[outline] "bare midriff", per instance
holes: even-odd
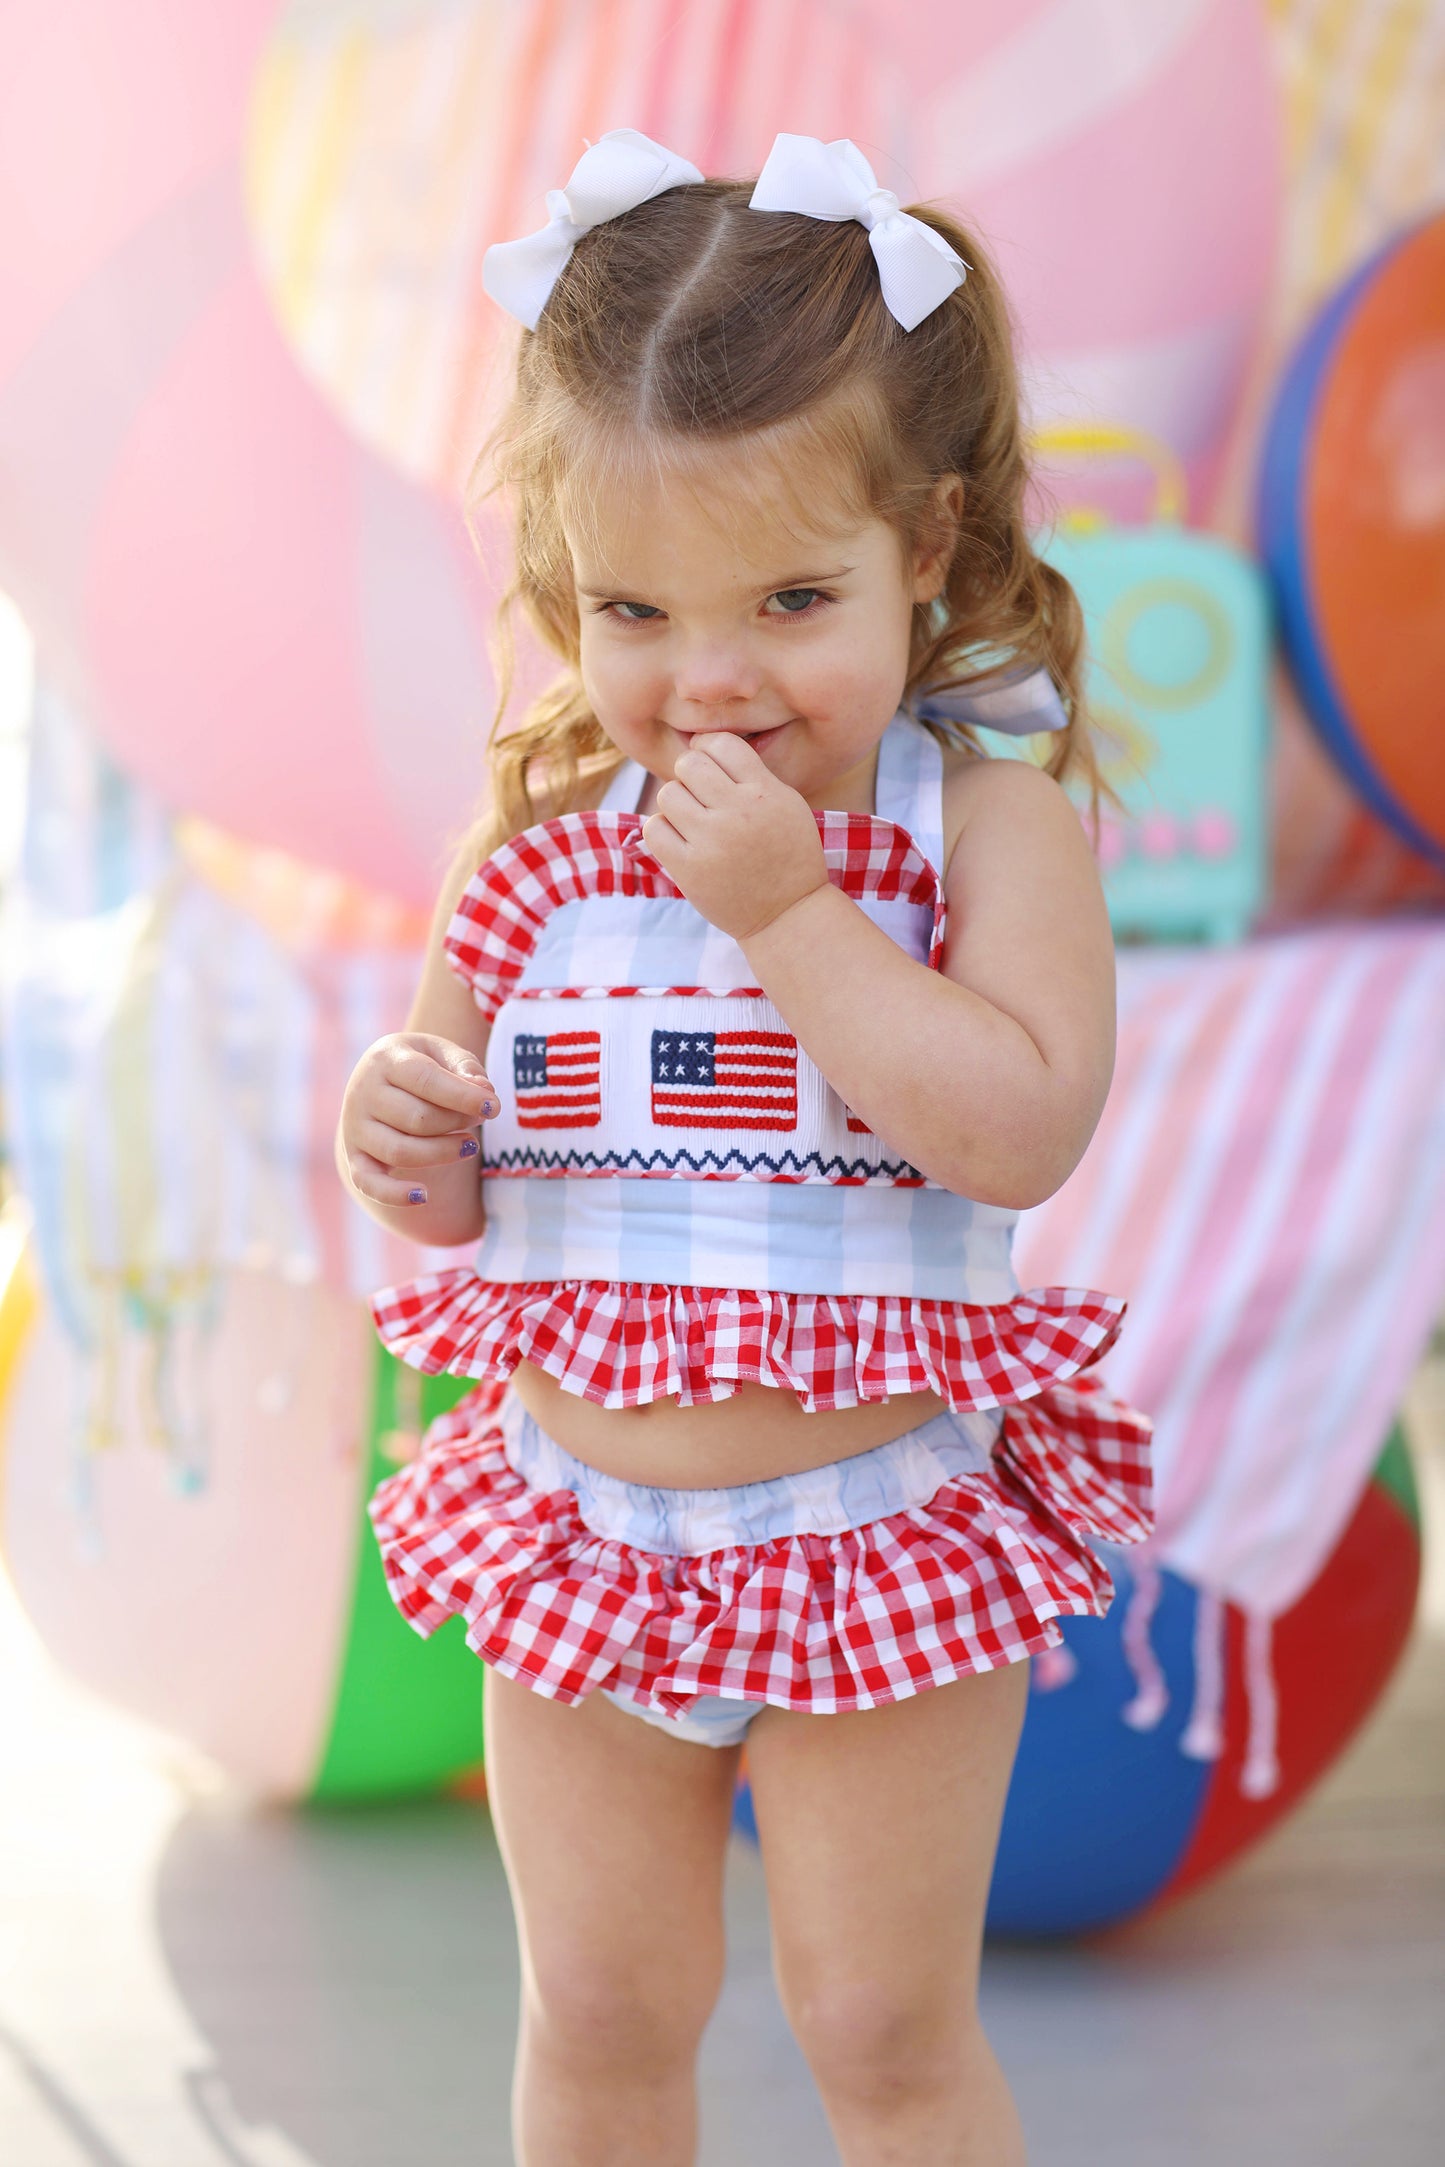
[[[669,1397],[631,1408],[604,1408],[568,1392],[535,1364],[519,1362],[512,1381],[518,1398],[548,1436],[583,1463],[625,1482],[668,1488],[730,1487],[805,1471],[876,1448],[923,1424],[944,1409],[946,1402],[930,1391],[842,1409],[805,1412],[796,1392],[745,1382],[729,1399],[686,1406]]]

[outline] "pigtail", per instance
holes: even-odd
[[[502,733],[500,710],[488,750],[492,792],[490,819],[492,830],[484,856],[526,826],[595,800],[624,761],[596,721],[575,671],[564,673],[530,704],[519,724]]]
[[[527,826],[595,801],[624,762],[592,712],[578,674],[578,630],[567,549],[557,512],[556,427],[544,384],[537,386],[532,334],[524,334],[512,399],[473,467],[466,494],[465,523],[480,562],[485,558],[479,517],[488,500],[505,494],[512,506],[513,572],[498,605],[492,644],[496,694],[488,745],[489,801],[452,840],[478,864]],[[513,619],[519,608],[542,641],[567,665],[560,676],[528,704],[519,721],[507,726],[517,667]]]
[[[596,721],[575,671],[567,671],[531,702],[518,723],[504,728],[511,669],[499,683],[498,701],[488,745],[489,803],[455,838],[455,850],[467,849],[479,864],[509,838],[537,822],[596,801],[624,760]]]
[[[965,483],[963,511],[941,603],[917,614],[908,690],[926,685],[959,689],[1006,664],[1047,671],[1058,691],[1069,727],[1050,736],[1044,768],[1057,782],[1081,781],[1087,794],[1089,821],[1097,847],[1101,798],[1122,811],[1122,802],[1100,770],[1084,695],[1086,639],[1082,608],[1070,581],[1035,550],[1028,514],[1032,469],[1021,417],[1013,327],[1007,301],[988,252],[977,236],[937,209],[916,205],[911,212],[935,229],[970,265],[967,281],[934,313],[928,371],[917,373],[926,400],[915,433],[930,444],[932,473],[957,472]]]

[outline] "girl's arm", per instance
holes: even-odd
[[[403,1030],[371,1046],[348,1081],[335,1141],[336,1166],[344,1185],[370,1215],[387,1228],[430,1246],[447,1247],[479,1239],[486,1224],[477,1156],[461,1157],[460,1144],[481,1117],[481,1104],[498,1102],[485,1075],[489,1030],[466,987],[446,959],[441,941],[475,863],[475,852],[464,846],[444,878],[430,928],[422,974]],[[393,1185],[401,1196],[409,1184],[426,1188],[426,1203],[386,1202],[365,1193],[351,1177],[350,1158],[378,1120],[401,1132],[395,1150],[423,1151],[428,1158],[388,1162],[400,1178]],[[479,1082],[456,1072],[469,1055],[482,1073]]]
[[[760,983],[806,1051],[852,1110],[921,1172],[958,1194],[1009,1209],[1026,1209],[1054,1193],[1080,1159],[1102,1111],[1114,1067],[1115,983],[1112,938],[1098,874],[1079,817],[1060,787],[1040,770],[1013,760],[972,761],[950,778],[946,807],[962,818],[947,872],[948,939],[941,973],[912,960],[825,876],[813,815],[798,794],[775,780],[745,744],[738,759],[719,740],[712,752],[686,755],[687,763],[726,758],[733,791],[694,765],[661,790],[647,844],[697,906],[738,939]]]

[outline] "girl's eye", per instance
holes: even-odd
[[[781,606],[778,613],[793,616],[803,616],[811,613],[815,605],[826,602],[829,598],[820,590],[812,588],[794,588],[775,592],[768,600]]]
[[[638,623],[650,621],[661,616],[662,612],[654,606],[624,601],[617,601],[607,605],[608,612],[620,615],[623,622]]]

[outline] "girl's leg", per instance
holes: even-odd
[[[740,1747],[715,1748],[675,1739],[595,1694],[575,1706],[556,1703],[488,1669],[485,1680],[488,1795],[514,1906],[522,1960],[520,2031],[513,2095],[513,2140],[518,2167],[692,2167],[696,2145],[695,2056],[724,1973],[723,1878]]]
[[[748,1733],[749,1776],[768,1885],[777,1987],[814,2076],[846,2167],[1024,2167],[1024,2140],[1009,2089],[978,2022],[977,1991],[984,1915],[1003,1810],[1026,1705],[1030,1664],[1026,1660],[948,1683],[874,1710],[820,1717],[767,1708]]]

